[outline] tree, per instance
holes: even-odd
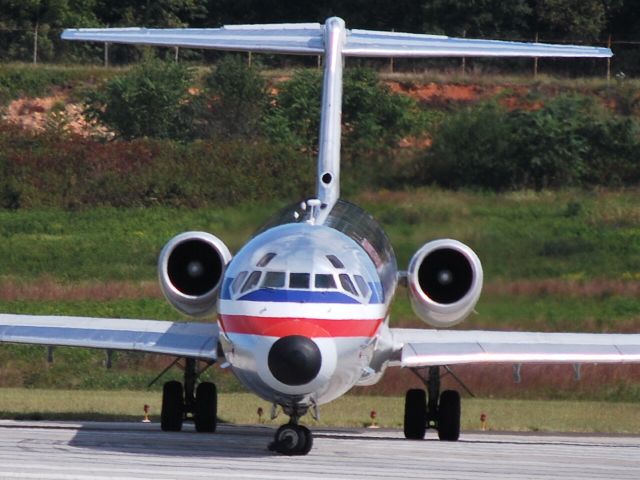
[[[215,70],[204,79],[207,95],[211,100],[210,128],[216,133],[228,136],[234,136],[251,137],[259,134],[261,122],[269,99],[265,80],[261,76],[257,68],[248,66],[246,62],[242,57],[235,55],[228,55],[218,62]]]
[[[537,22],[537,30],[546,36],[550,36],[555,38],[586,39],[595,40],[599,38],[607,22],[605,6],[609,2],[601,0],[536,0],[535,7],[535,15]]]
[[[532,10],[528,0],[513,0],[506,2],[499,0],[432,0],[424,3],[425,30],[434,33],[444,33],[449,35],[462,36],[465,32],[468,37],[493,37],[530,38],[529,19]]]
[[[190,137],[194,113],[191,96],[188,91],[192,78],[191,70],[177,63],[148,60],[127,73],[106,83],[103,89],[89,93],[85,102],[88,116],[101,122],[114,130],[122,137],[129,139],[140,137],[168,138],[184,140]]]
[[[380,83],[377,74],[370,69],[346,69],[344,78],[342,120],[342,134],[345,150],[360,151],[375,150],[394,145],[397,140],[410,133],[421,125],[421,115],[416,103],[409,97],[393,93],[384,85]],[[317,149],[320,113],[322,77],[318,71],[304,70],[294,74],[292,79],[279,85],[274,108],[268,114],[265,122],[268,136],[276,141],[295,144],[309,152],[313,152]]]
[[[61,42],[59,36],[63,28],[73,26],[84,27],[97,25],[97,19],[93,13],[95,0],[0,0],[0,27],[11,31],[11,36],[0,43],[0,50],[6,57],[24,60],[30,59],[33,54],[34,35],[37,27],[38,33],[38,58],[47,60],[54,58],[58,52],[56,51]]]

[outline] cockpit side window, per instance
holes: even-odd
[[[309,289],[310,281],[310,273],[291,273],[290,278],[289,287],[293,289]]]
[[[348,274],[340,274],[339,276],[341,285],[344,290],[351,294],[355,296],[359,296]]]
[[[247,271],[243,271],[238,274],[238,275],[234,280],[231,287],[231,290],[234,294],[237,293],[240,287],[244,281],[248,273]]]
[[[366,282],[363,277],[359,275],[355,275],[354,277],[363,298],[367,299],[368,298],[370,294],[370,290]]]
[[[315,288],[320,289],[337,289],[336,284],[333,274],[315,274]]]
[[[334,268],[339,269],[343,269],[345,268],[343,263],[334,255],[330,254],[331,255],[326,255],[326,257],[330,262],[333,266]]]
[[[260,271],[253,271],[249,276],[242,289],[242,293],[244,293],[257,286],[259,282],[262,272]]]
[[[269,288],[282,288],[285,286],[286,274],[283,272],[274,272],[268,271],[270,272],[266,272],[262,285],[262,287]]]
[[[265,267],[276,255],[277,254],[271,252],[266,254],[257,262],[256,266],[259,267]]]

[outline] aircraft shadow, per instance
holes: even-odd
[[[228,458],[253,458],[270,457],[277,455],[267,449],[272,440],[275,430],[271,427],[219,425],[217,433],[197,433],[191,425],[186,425],[182,432],[162,432],[158,423],[142,427],[132,424],[109,424],[108,428],[92,424],[82,425],[69,443],[71,447],[145,456]]]
[[[69,443],[71,447],[145,456],[220,458],[265,458],[279,455],[267,450],[275,431],[275,426],[237,425],[221,424],[215,434],[204,434],[195,432],[192,425],[186,425],[183,432],[162,432],[158,424],[143,425],[126,423],[101,425],[89,422],[81,427]],[[608,443],[605,439],[601,442],[586,441],[579,436],[573,438],[549,436],[548,441],[540,436],[528,439],[526,434],[519,438],[512,434],[502,435],[493,433],[479,438],[473,434],[465,438],[464,433],[458,443],[463,444],[553,446],[574,446],[584,448],[640,448],[636,442]],[[393,434],[385,435],[384,429],[373,434],[365,429],[329,429],[319,428],[314,430],[315,439],[325,438],[336,442],[343,441],[364,440],[368,442],[412,442]],[[427,437],[423,443],[439,443],[438,437]]]

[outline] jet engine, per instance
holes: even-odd
[[[202,317],[211,315],[215,310],[216,302],[223,278],[224,271],[232,256],[229,250],[221,240],[210,234],[203,232],[185,232],[174,237],[165,245],[160,254],[158,262],[158,269],[160,286],[167,300],[178,310],[187,315],[195,317]]]
[[[436,328],[445,328],[458,324],[470,314],[478,301],[482,288],[483,272],[480,260],[473,250],[460,242],[450,239],[442,239],[429,242],[420,248],[411,259],[408,270],[407,279],[411,303],[414,311],[423,321]]]

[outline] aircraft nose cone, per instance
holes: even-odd
[[[322,362],[322,356],[319,348],[315,342],[305,336],[295,335],[279,338],[272,346],[269,352],[268,359],[268,365],[272,374],[276,379],[284,384],[291,386],[297,386],[306,384],[315,379],[320,370]]]

